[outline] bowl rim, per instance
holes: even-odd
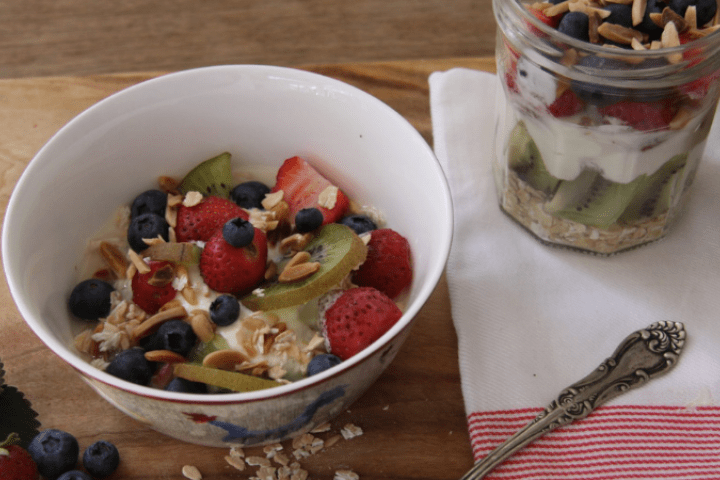
[[[453,208],[448,181],[434,152],[422,136],[409,121],[381,100],[359,88],[337,79],[309,71],[288,67],[246,64],[232,64],[194,68],[160,75],[117,91],[95,103],[78,114],[54,133],[29,162],[19,178],[10,197],[3,222],[2,243],[3,268],[11,295],[24,321],[50,350],[83,376],[127,393],[156,400],[207,405],[239,404],[279,397],[315,387],[352,369],[388,345],[392,339],[409,327],[436,287],[444,270],[449,256],[453,233]],[[77,123],[95,115],[107,104],[165,83],[181,80],[185,77],[212,75],[225,72],[235,72],[255,75],[265,78],[281,75],[285,77],[290,76],[298,80],[309,81],[359,97],[392,119],[408,131],[408,138],[418,143],[430,159],[444,197],[444,218],[436,219],[436,228],[442,228],[443,233],[436,258],[428,271],[427,278],[396,324],[371,345],[349,359],[321,373],[287,384],[259,391],[215,394],[194,394],[165,391],[131,383],[108,374],[78,356],[71,354],[71,345],[66,345],[46,333],[25,302],[22,285],[14,279],[21,277],[9,261],[10,226],[17,221],[22,214],[17,205],[20,192],[28,187],[33,170],[39,167],[55,143]]]

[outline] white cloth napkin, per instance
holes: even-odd
[[[455,69],[430,75],[430,98],[435,151],[449,180],[455,211],[455,234],[447,270],[453,318],[458,337],[461,378],[471,440],[478,459],[533,418],[563,389],[593,371],[628,334],[661,320],[684,322],[688,337],[677,366],[666,375],[609,402],[586,419],[550,433],[504,463],[487,478],[508,479],[588,479],[645,478],[699,479],[720,478],[720,175],[720,121],[714,122],[704,159],[698,171],[686,213],[663,241],[606,258],[545,246],[503,214],[499,208],[491,171],[496,96],[500,88],[495,75],[466,69]]]

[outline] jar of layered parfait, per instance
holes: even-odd
[[[543,242],[606,255],[643,245],[663,237],[682,211],[702,155],[720,95],[720,39],[717,0],[552,0],[546,3],[524,3],[518,0],[494,0],[494,12],[498,24],[497,69],[505,93],[499,98],[494,169],[500,205],[504,212]]]

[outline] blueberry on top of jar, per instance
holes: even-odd
[[[584,13],[577,11],[575,12],[569,12],[563,16],[558,25],[557,30],[573,38],[588,42],[589,40],[589,17]]]
[[[716,0],[669,0],[668,6],[680,16],[684,16],[688,7],[691,6],[695,6],[696,10],[697,25],[702,26],[711,21],[716,12],[717,8]]]
[[[603,9],[609,11],[610,15],[605,18],[603,22],[620,25],[627,28],[633,28],[632,15],[632,9],[631,5],[611,3],[603,7]]]
[[[111,309],[111,294],[115,290],[113,286],[108,283],[98,279],[90,279],[79,282],[73,289],[69,298],[68,305],[71,313],[75,316],[83,320],[90,321],[95,321],[108,315]]]
[[[296,230],[300,233],[305,233],[310,232],[320,227],[324,220],[322,212],[318,209],[310,206],[309,208],[305,208],[298,211],[295,217],[295,224]]]
[[[152,213],[160,216],[164,216],[167,205],[167,195],[163,192],[154,188],[153,190],[147,190],[136,197],[131,205],[131,219],[146,213]]]
[[[270,193],[270,188],[261,182],[257,181],[248,181],[239,184],[232,189],[230,193],[230,199],[238,205],[243,208],[249,209],[254,208],[263,209],[262,202],[266,194]]]
[[[141,252],[149,246],[142,239],[151,239],[160,236],[167,242],[169,238],[169,226],[164,217],[153,213],[144,213],[132,219],[128,228],[127,239],[130,246],[135,252]]]
[[[240,305],[238,300],[233,296],[228,294],[224,294],[217,297],[211,304],[209,308],[210,318],[217,326],[227,326],[232,324],[238,319],[240,312]]]
[[[234,247],[241,248],[251,244],[254,238],[254,226],[249,222],[242,218],[238,217],[228,221],[223,227],[222,234],[225,241]]]
[[[345,225],[351,228],[358,235],[377,229],[377,226],[368,216],[360,214],[354,214],[343,217],[338,223]]]

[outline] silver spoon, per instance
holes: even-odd
[[[649,380],[668,371],[675,365],[684,345],[686,334],[683,323],[678,322],[657,322],[642,330],[638,330],[627,337],[617,348],[611,357],[607,358],[601,365],[585,378],[565,389],[531,422],[497,447],[468,471],[460,480],[477,480],[484,477],[499,464],[528,444],[552,430],[558,427],[586,417],[599,405],[631,389],[644,384]]]

